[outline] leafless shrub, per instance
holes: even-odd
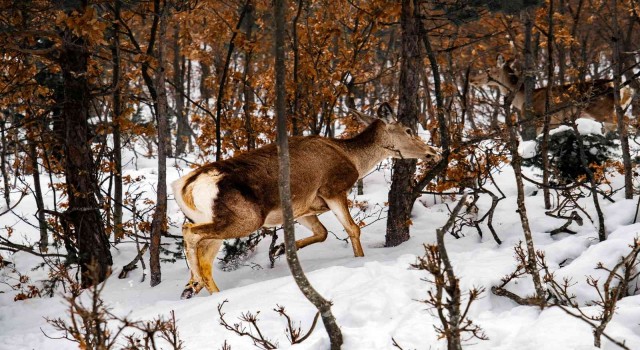
[[[63,332],[62,336],[54,338],[46,334],[44,335],[53,339],[64,339],[77,343],[81,349],[94,350],[106,350],[118,348],[127,349],[149,349],[153,350],[166,349],[180,350],[184,348],[183,343],[179,338],[174,311],[168,320],[161,317],[148,321],[131,320],[127,317],[120,317],[111,312],[101,297],[105,284],[89,288],[84,291],[89,297],[88,301],[81,300],[81,293],[73,289],[65,299],[68,305],[69,318],[46,319],[48,323],[56,330]]]
[[[570,291],[573,282],[568,278],[564,278],[561,283],[556,280],[554,274],[550,270],[544,258],[544,254],[539,254],[539,261],[541,268],[544,272],[544,281],[549,286],[549,290],[555,300],[554,304],[568,314],[585,322],[593,328],[594,340],[594,346],[601,347],[601,340],[602,336],[624,349],[630,349],[622,342],[614,339],[605,333],[605,329],[615,314],[617,307],[617,302],[624,297],[636,292],[636,287],[632,288],[633,281],[637,281],[639,274],[638,270],[640,249],[640,240],[634,240],[629,253],[625,256],[621,257],[618,263],[612,268],[605,267],[602,263],[598,263],[596,269],[608,272],[607,278],[602,285],[598,279],[591,276],[587,277],[587,283],[597,291],[598,299],[585,304],[589,307],[596,306],[600,308],[595,314],[584,310]]]
[[[230,325],[224,317],[226,314],[221,310],[228,301],[227,299],[218,305],[218,311],[220,323],[224,328],[241,336],[249,337],[252,341],[255,347],[266,350],[275,349],[278,347],[278,343],[273,341],[263,334],[258,324],[258,317],[260,310],[255,313],[248,312],[242,313],[239,318],[240,322]],[[286,319],[287,323],[286,334],[289,341],[292,345],[301,343],[311,335],[321,314],[317,312],[310,327],[306,333],[302,331],[300,326],[296,327],[283,306],[277,305],[274,311]],[[222,349],[226,350],[230,349],[230,346],[225,342]],[[249,324],[247,326],[243,323]]]
[[[516,269],[511,273],[502,278],[500,284],[491,288],[492,293],[499,296],[504,296],[512,300],[520,305],[529,305],[542,307],[546,304],[546,300],[536,293],[536,295],[522,297],[506,289],[506,287],[510,282],[515,281],[528,275],[537,274],[539,275],[539,259],[543,255],[539,250],[536,255],[536,267],[531,268],[527,255],[521,241],[514,249],[515,253],[515,257],[517,262]]]
[[[591,218],[578,202],[579,199],[584,197],[579,187],[572,187],[560,190],[556,189],[556,191],[559,202],[556,208],[545,212],[546,215],[554,218],[567,220],[566,222],[559,227],[550,231],[551,235],[562,233],[574,234],[577,233],[568,227],[574,222],[580,226],[582,226],[584,221],[578,212],[579,211],[583,213],[590,221]]]
[[[480,295],[484,292],[484,288],[473,288],[468,293],[466,305],[462,305],[462,293],[459,286],[459,280],[456,278],[450,281],[447,275],[445,265],[436,245],[425,245],[425,249],[426,253],[423,257],[419,257],[417,263],[412,265],[414,268],[427,271],[433,276],[433,280],[424,280],[433,284],[434,289],[429,291],[427,299],[421,301],[435,310],[442,325],[443,326],[434,325],[434,328],[439,335],[439,338],[446,338],[449,345],[448,349],[461,349],[456,344],[475,338],[483,340],[488,339],[481,328],[468,318],[468,312],[472,303],[479,299]],[[470,335],[465,340],[465,334]]]
[[[426,279],[425,281],[434,284],[434,289],[428,291],[428,298],[422,301],[424,303],[435,309],[442,325],[434,327],[440,338],[447,338],[448,350],[460,350],[462,342],[475,338],[483,340],[488,339],[483,330],[468,318],[468,312],[472,303],[480,297],[485,289],[475,288],[469,291],[466,305],[462,306],[462,292],[459,285],[459,280],[455,275],[444,244],[444,234],[452,228],[461,209],[466,203],[466,194],[461,199],[452,212],[450,218],[444,226],[437,230],[438,245],[425,245],[425,255],[418,258],[416,263],[411,267],[429,272],[434,280]],[[469,337],[464,339],[465,334]]]

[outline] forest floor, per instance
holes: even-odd
[[[344,335],[344,349],[393,349],[392,338],[404,349],[446,349],[446,343],[433,328],[439,326],[438,316],[424,304],[430,286],[427,273],[410,268],[424,252],[423,244],[435,243],[435,231],[445,223],[457,199],[438,200],[432,195],[424,195],[414,206],[410,240],[395,248],[384,248],[386,200],[390,178],[389,162],[364,179],[365,195],[350,198],[368,204],[367,213],[354,208],[352,213],[367,224],[361,231],[365,258],[354,258],[346,233],[331,212],[319,217],[331,232],[327,240],[299,251],[300,260],[313,286],[333,303],[333,312]],[[175,311],[179,334],[187,349],[221,349],[225,339],[234,350],[254,348],[251,341],[226,330],[219,324],[218,305],[227,299],[223,310],[228,323],[235,323],[245,311],[258,312],[261,332],[279,344],[280,348],[327,349],[329,342],[321,323],[304,343],[291,346],[285,335],[286,321],[273,310],[278,305],[284,306],[290,316],[306,331],[316,312],[298,290],[290,275],[284,258],[277,260],[273,269],[269,266],[267,237],[238,269],[225,272],[216,265],[214,277],[222,292],[212,295],[205,291],[191,300],[180,300],[180,294],[190,275],[185,260],[162,263],[162,284],[149,287],[149,278],[141,282],[143,270],[138,267],[125,279],[117,279],[118,272],[137,254],[135,243],[125,240],[113,248],[114,271],[101,295],[114,314],[148,320]],[[478,286],[486,289],[479,300],[472,304],[468,316],[488,335],[488,340],[473,339],[465,343],[465,349],[515,350],[594,349],[592,330],[587,324],[554,307],[543,309],[518,305],[506,298],[493,295],[489,290],[515,268],[514,247],[524,238],[516,207],[516,187],[512,168],[506,164],[493,178],[507,197],[499,203],[495,213],[494,226],[503,243],[498,245],[483,224],[484,237],[480,237],[474,228],[463,228],[461,239],[446,235],[447,248],[463,291]],[[541,192],[531,185],[526,185],[526,202],[536,248],[545,252],[549,266],[559,276],[571,276],[573,284],[570,290],[583,305],[597,298],[596,290],[587,284],[587,276],[602,277],[607,273],[596,268],[598,263],[611,267],[630,250],[629,246],[640,234],[640,224],[633,224],[637,200],[625,200],[621,191],[613,195],[614,202],[602,200],[608,240],[598,243],[596,214],[590,197],[579,202],[595,222],[586,219],[583,226],[571,225],[574,235],[564,233],[551,236],[548,232],[562,225],[565,221],[546,216]],[[61,294],[14,302],[17,275],[9,268],[0,269],[0,349],[76,349],[77,345],[69,341],[52,339],[63,335],[46,322],[45,318],[66,317],[67,309]],[[640,294],[622,299],[606,333],[633,349],[640,349]],[[24,199],[13,213],[0,217],[0,227],[12,226],[12,239],[17,242],[37,240],[37,229],[20,220],[18,214],[33,224],[36,205],[30,197]],[[141,177],[136,191],[151,199],[155,198],[156,163],[153,158],[131,157],[124,175]],[[46,277],[46,270],[33,270],[42,260],[24,253],[11,255],[3,253],[5,259],[15,264],[15,269],[29,276],[35,285]],[[171,234],[179,235],[183,216],[170,196]],[[529,278],[524,278],[507,287],[521,296],[534,292]],[[168,182],[189,170],[185,163],[169,160]],[[478,202],[478,217],[490,208],[491,198],[483,195]],[[176,251],[180,249],[172,239],[164,239],[167,248]],[[304,227],[296,225],[298,238],[310,234]],[[603,338],[603,349],[617,349],[616,345]],[[622,177],[613,178],[613,188],[621,187]],[[584,307],[585,312],[597,312],[597,306]],[[538,172],[526,167],[527,175],[534,176]],[[54,202],[50,190],[45,203]]]

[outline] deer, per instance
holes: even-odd
[[[182,228],[186,257],[190,271],[190,278],[181,295],[182,300],[191,298],[205,288],[212,294],[220,291],[212,276],[212,263],[222,244],[223,240],[247,236],[262,227],[274,227],[284,223],[278,188],[278,157],[276,144],[270,144],[224,160],[218,161],[201,166],[170,184],[178,206],[189,220]],[[319,214],[332,211],[349,236],[355,257],[363,257],[364,253],[360,241],[360,228],[350,215],[347,196],[357,180],[365,176],[379,163],[389,157],[423,159],[428,162],[440,161],[440,150],[430,146],[414,132],[413,128],[398,121],[389,104],[385,102],[378,107],[377,116],[370,117],[356,110],[349,109],[367,127],[353,138],[339,139],[316,136],[293,137],[289,138],[291,193],[293,213],[297,222],[311,231],[313,235],[295,241],[297,249],[326,240],[328,231],[318,218]]]
[[[605,78],[577,83],[571,83],[551,88],[552,96],[560,101],[552,108],[557,111],[550,116],[550,125],[554,126],[562,124],[580,111],[582,116],[602,123],[606,131],[616,131],[617,127],[613,89],[613,81]],[[471,76],[469,80],[470,84],[477,87],[490,86],[497,87],[503,95],[507,95],[517,90],[511,104],[515,108],[522,111],[524,103],[524,85],[520,82],[521,80],[515,60],[505,61],[503,56],[499,53],[496,65]],[[537,133],[541,134],[542,128],[540,122],[545,113],[546,86],[534,89],[532,106],[534,115],[538,117],[538,124]],[[633,90],[626,86],[621,89],[621,105],[624,111],[631,102]]]

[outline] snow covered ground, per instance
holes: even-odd
[[[327,241],[299,250],[301,262],[315,288],[333,303],[333,312],[344,335],[344,349],[392,349],[392,338],[405,349],[446,349],[446,341],[437,338],[434,328],[439,319],[420,300],[425,299],[429,284],[421,280],[428,277],[426,272],[411,269],[409,265],[424,253],[423,243],[435,243],[435,229],[444,224],[449,215],[447,204],[433,204],[433,196],[425,196],[415,205],[410,240],[395,248],[384,248],[385,219],[376,221],[363,228],[362,239],[365,258],[354,258],[349,245],[330,234]],[[301,344],[290,346],[285,336],[285,320],[272,310],[278,305],[284,306],[291,317],[307,329],[316,312],[298,290],[289,273],[285,260],[281,258],[271,270],[267,255],[269,240],[264,240],[246,265],[228,273],[216,268],[214,277],[222,292],[211,296],[205,291],[191,300],[180,300],[180,293],[190,274],[184,260],[162,264],[162,284],[152,288],[147,281],[140,283],[142,269],[133,270],[127,279],[116,278],[121,268],[136,255],[135,244],[124,242],[113,248],[114,274],[107,282],[103,297],[114,313],[136,319],[149,319],[175,311],[179,333],[187,349],[220,349],[226,339],[234,350],[254,348],[249,339],[236,336],[219,325],[217,305],[227,299],[224,309],[228,322],[236,322],[241,313],[260,311],[259,318],[262,332],[285,348],[306,349],[328,349],[329,342],[320,322],[311,337]],[[594,290],[586,284],[586,276],[603,276],[595,267],[598,262],[611,267],[628,251],[633,239],[640,235],[640,224],[632,224],[637,200],[624,200],[621,193],[614,195],[615,203],[602,201],[609,239],[602,244],[597,241],[597,224],[586,220],[583,227],[571,226],[577,235],[560,234],[552,237],[546,232],[561,225],[562,221],[545,216],[541,191],[534,195],[533,187],[528,187],[526,200],[537,249],[545,251],[549,265],[560,276],[571,276],[575,284],[571,289],[583,303],[595,298]],[[540,309],[520,306],[505,298],[487,292],[470,308],[469,317],[486,332],[489,341],[472,340],[466,343],[466,349],[518,350],[594,349],[592,331],[588,325],[556,308]],[[506,167],[494,177],[507,198],[499,203],[493,224],[504,244],[498,246],[485,228],[485,237],[480,238],[475,230],[465,229],[460,240],[447,235],[446,242],[455,270],[464,290],[477,286],[488,290],[515,267],[513,248],[523,237],[515,202],[516,189],[512,168]],[[16,292],[10,288],[15,276],[7,268],[0,270],[0,349],[75,349],[75,343],[47,338],[61,336],[43,318],[64,316],[66,308],[60,295],[13,302]],[[640,349],[640,295],[623,298],[606,332],[617,340],[624,340],[630,349]],[[383,204],[387,197],[389,173],[386,168],[365,178],[365,195],[355,198],[360,201],[368,200],[371,209],[377,203]],[[141,190],[146,190],[146,196],[154,197],[155,163],[153,159],[138,158],[137,168],[130,164],[124,175],[145,176]],[[14,215],[0,216],[0,227],[13,226],[14,241],[37,238],[37,229],[20,222]],[[14,262],[18,271],[27,271],[39,263],[39,259],[25,254],[9,255],[3,252],[5,259]],[[348,236],[330,212],[320,218],[330,231],[342,239]],[[15,212],[34,222],[35,203],[26,197]],[[518,284],[510,284],[509,289],[521,295],[532,293],[532,285],[522,279]],[[174,201],[170,201],[169,214],[173,223],[180,224],[183,218]],[[482,197],[478,204],[480,216],[490,207],[490,197]],[[592,217],[597,218],[590,197],[581,202]],[[179,176],[178,168],[169,167],[169,183]],[[46,278],[41,269],[28,273],[35,280]],[[301,237],[310,233],[298,224],[296,236]],[[603,338],[603,349],[617,349],[615,345]],[[170,232],[179,236],[181,230],[175,225]],[[614,187],[620,184],[621,178],[614,178]]]

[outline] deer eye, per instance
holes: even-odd
[[[412,135],[413,135],[413,130],[410,128],[406,128],[405,131],[407,134]]]

